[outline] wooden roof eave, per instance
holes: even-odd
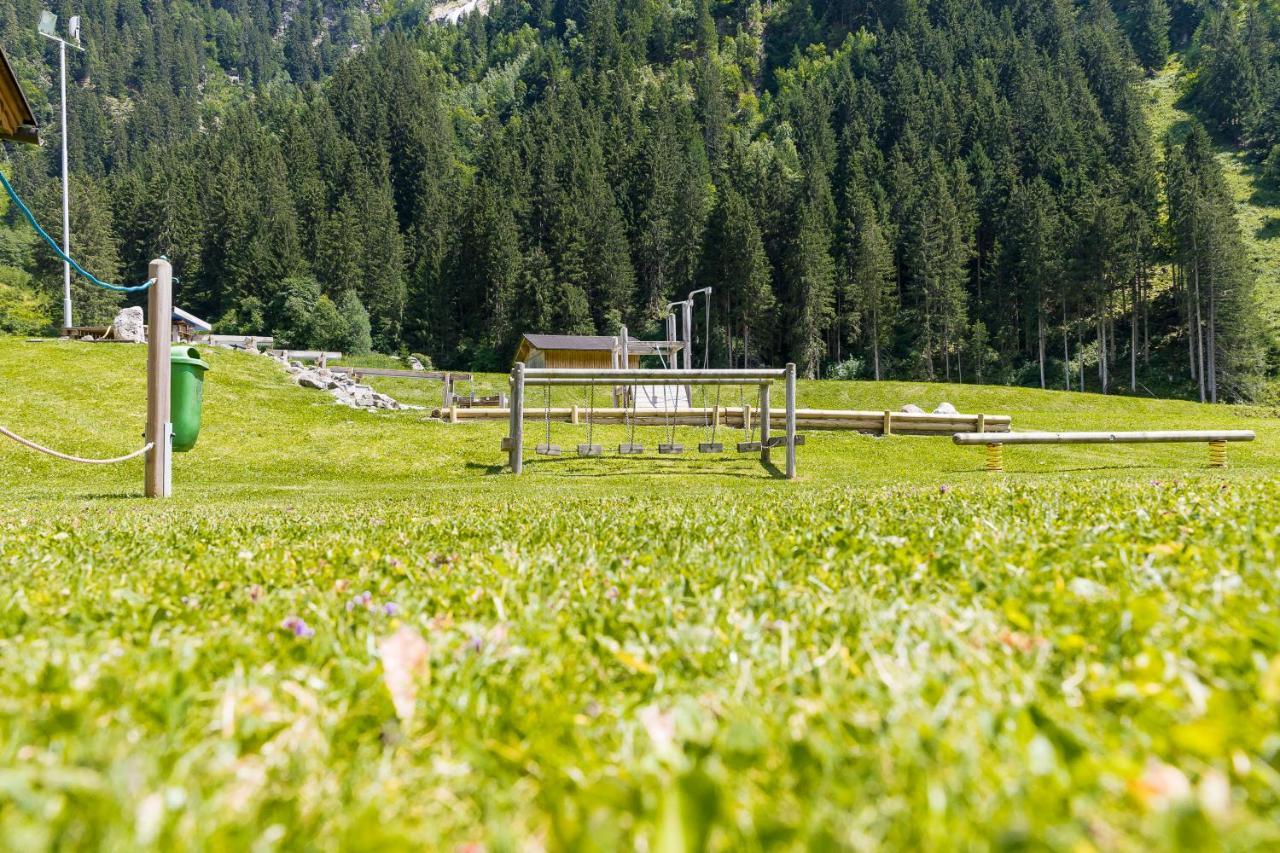
[[[20,86],[6,55],[0,49],[0,99],[7,125],[12,125],[13,129],[2,136],[6,139],[22,143],[39,145],[38,126],[34,113]]]

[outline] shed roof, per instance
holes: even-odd
[[[33,144],[39,144],[37,123],[33,112],[20,86],[7,57],[0,49],[0,139]]]
[[[533,334],[527,333],[522,336],[531,349],[547,350],[598,351],[611,352],[618,340],[616,336]],[[682,349],[683,345],[677,341],[652,341],[628,337],[628,349],[633,354],[650,354],[658,352],[666,352]]]
[[[523,336],[533,348],[544,350],[610,351],[614,349],[617,342],[617,336],[587,335],[524,334]]]

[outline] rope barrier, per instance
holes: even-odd
[[[124,456],[106,459],[89,459],[61,453],[42,446],[16,434],[4,427],[0,426],[0,433],[31,449],[65,461],[87,464],[97,464],[101,465],[125,462],[142,455],[154,448],[154,442],[149,442],[140,449]]]
[[[82,276],[98,287],[115,292],[128,293],[144,291],[153,285],[156,280],[150,279],[143,283],[135,286],[124,286],[107,283],[102,281],[82,267],[59,247],[57,243],[40,225],[32,213],[14,189],[2,171],[0,171],[0,181],[9,197],[17,206],[25,219],[62,260],[67,263]]]

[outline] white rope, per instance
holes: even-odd
[[[4,427],[0,426],[0,433],[29,448],[34,450],[62,460],[85,464],[97,464],[101,465],[125,462],[142,455],[155,447],[154,442],[149,442],[140,449],[124,456],[106,459],[91,459],[78,457],[61,453],[39,445],[12,432]]]

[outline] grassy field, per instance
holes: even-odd
[[[351,412],[296,386],[268,359],[211,351],[205,430],[195,452],[178,458],[172,502],[138,501],[142,464],[87,469],[0,444],[0,569],[7,580],[0,611],[0,848],[495,849],[1014,848],[1018,849],[1273,848],[1280,843],[1280,491],[1280,422],[1265,411],[1014,389],[896,383],[801,383],[800,405],[879,409],[911,402],[1011,414],[1017,429],[1236,427],[1256,429],[1258,442],[1233,446],[1229,471],[1208,472],[1203,446],[1012,448],[1003,476],[980,472],[982,453],[941,439],[810,433],[793,484],[745,457],[530,459],[522,479],[502,473],[501,423],[444,425],[415,412]],[[136,347],[0,340],[0,424],[67,451],[112,456],[140,445],[144,351]],[[584,428],[555,425],[556,441],[583,441]]]

